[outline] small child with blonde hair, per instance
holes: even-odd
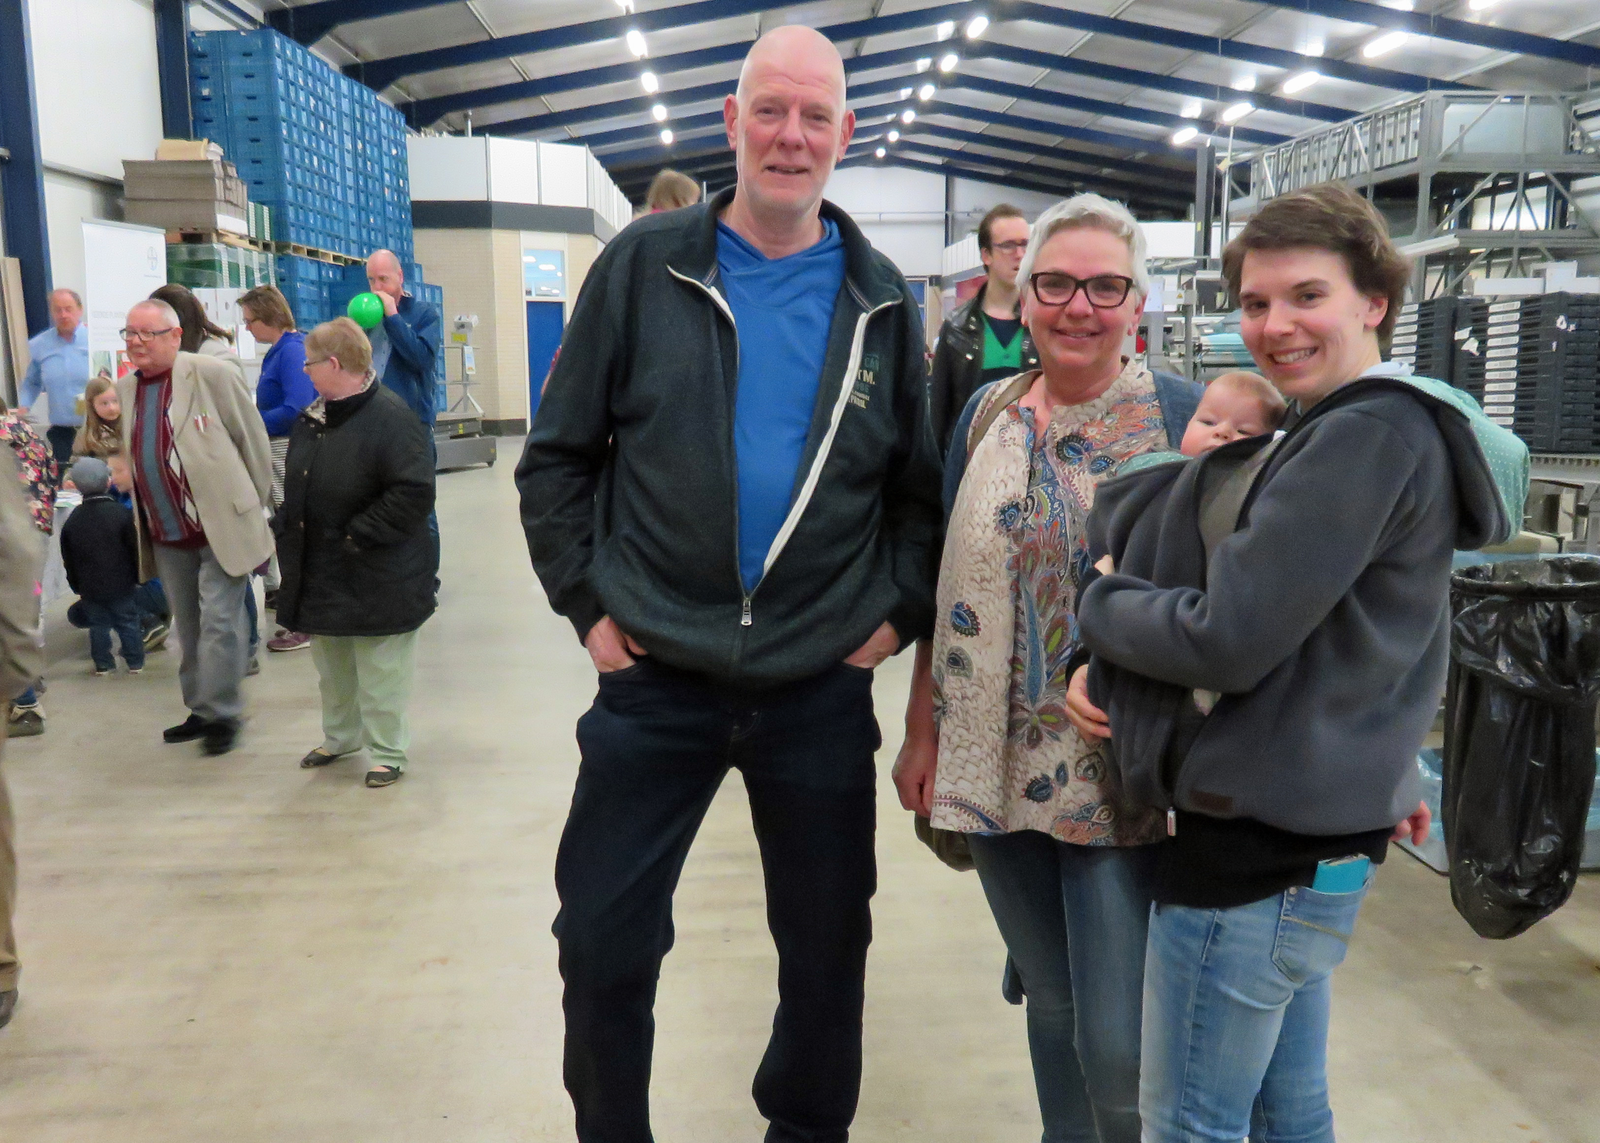
[[[1185,456],[1196,457],[1236,440],[1265,435],[1274,431],[1282,424],[1287,412],[1287,405],[1280,393],[1266,378],[1249,371],[1235,371],[1220,375],[1210,382],[1183,436],[1179,451]]]

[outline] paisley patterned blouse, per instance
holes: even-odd
[[[1012,568],[1015,610],[1008,734],[1014,757],[1023,757],[1063,737],[1082,741],[1066,719],[1067,661],[1079,643],[1074,607],[1079,583],[1091,566],[1086,525],[1097,484],[1131,456],[1170,448],[1158,400],[1148,375],[1128,371],[1097,400],[1078,406],[1055,407],[1043,438],[1035,432],[1033,415],[1016,403],[1002,414],[1024,424],[1031,461],[1027,500],[1018,510],[1023,517],[1018,550]],[[1050,812],[1051,834],[1068,843],[1092,845],[1138,845],[1161,837],[1161,822],[1154,814],[1129,822],[1118,818],[1104,787],[1106,764],[1101,749],[1092,749],[1072,763],[1057,762],[1053,770],[1044,767],[1024,786],[1023,797]],[[1060,757],[1059,747],[1047,753]]]

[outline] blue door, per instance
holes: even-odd
[[[530,427],[539,403],[543,386],[560,345],[564,329],[564,303],[560,301],[528,301],[526,305],[528,345],[529,421]]]

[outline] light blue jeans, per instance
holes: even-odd
[[[1045,1143],[1139,1143],[1140,1012],[1154,854],[1154,847],[1090,847],[1067,844],[1036,830],[1000,835],[968,835],[971,851],[989,903],[1025,993],[1028,1037]]]
[[[1332,895],[1300,887],[1239,908],[1207,909],[1162,905],[1152,911],[1144,986],[1140,1107],[1146,1143],[1236,1143],[1247,1136],[1254,1143],[1334,1143],[1326,1075],[1326,1050],[1331,996],[1330,975],[1344,960],[1359,909],[1371,880],[1370,870],[1366,884],[1357,891]]]

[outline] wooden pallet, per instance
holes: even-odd
[[[362,262],[363,258],[347,255],[294,243],[287,243],[254,238],[228,231],[204,231],[168,230],[166,236],[168,244],[220,244],[280,255],[295,256],[339,266],[346,266]]]

